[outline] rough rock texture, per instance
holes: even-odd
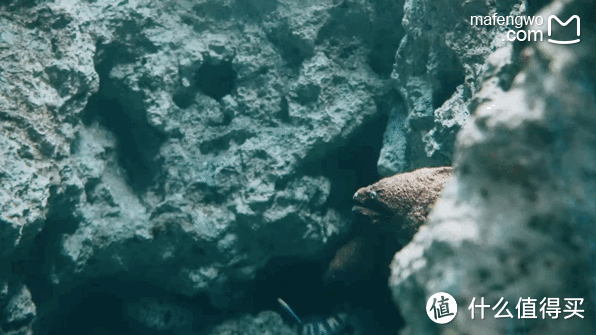
[[[528,27],[541,30],[547,35],[546,18],[552,14],[564,19],[578,13],[581,18],[581,43],[569,45],[557,45],[545,41],[528,43],[516,49],[508,45],[491,55],[486,67],[481,91],[475,97],[474,115],[457,137],[454,179],[447,186],[428,223],[394,259],[390,282],[394,299],[402,314],[410,316],[403,334],[589,334],[595,333],[595,289],[594,282],[596,195],[596,127],[595,23],[593,3],[586,1],[555,1],[538,10],[537,14],[544,18],[545,25]],[[457,301],[459,314],[450,324],[439,326],[419,311],[430,296],[439,291],[450,293]],[[468,308],[474,297],[494,307],[502,296],[514,319],[495,319],[493,309],[487,309],[485,319],[480,321],[480,309],[476,308],[474,321]],[[558,320],[542,319],[540,301],[545,297],[558,298],[563,312]],[[537,319],[519,319],[516,308],[520,298],[535,298]],[[579,308],[584,318],[569,316],[566,298],[584,298]],[[553,25],[553,35],[562,40],[576,39],[575,30]]]
[[[91,36],[86,32],[65,13],[54,13],[47,8],[40,8],[34,16],[16,14],[2,8],[0,18],[0,156],[0,288],[0,308],[1,312],[0,332],[4,334],[29,334],[37,312],[28,287],[24,284],[23,265],[15,260],[24,256],[46,223],[52,209],[51,205],[59,193],[75,197],[81,194],[82,184],[74,174],[72,168],[60,163],[70,155],[70,144],[75,136],[75,127],[80,121],[80,115],[89,97],[99,87],[99,78],[94,69],[93,57],[95,50]]]
[[[473,95],[477,92],[482,76],[485,58],[500,45],[504,45],[503,34],[511,28],[505,25],[475,27],[470,25],[470,16],[475,15],[488,15],[494,11],[502,15],[517,15],[521,13],[519,1],[511,0],[494,3],[487,1],[446,1],[438,3],[432,0],[406,0],[404,6],[401,21],[405,34],[399,45],[392,75],[394,84],[405,100],[394,105],[385,134],[383,146],[378,164],[381,176],[389,176],[423,167],[451,165],[455,136],[469,116],[468,106]]]
[[[297,334],[296,332],[283,322],[282,318],[276,313],[269,311],[264,311],[255,316],[246,315],[238,318],[229,320],[210,331],[207,335],[260,335],[264,334],[271,335],[293,335]]]
[[[103,81],[99,92],[87,109],[87,124],[83,125],[73,144],[73,168],[85,186],[85,198],[76,205],[76,229],[62,236],[60,264],[54,271],[56,280],[67,281],[124,273],[131,278],[145,278],[149,270],[152,280],[159,286],[189,295],[207,291],[213,294],[215,303],[226,306],[229,296],[222,294],[229,279],[250,280],[271,256],[292,254],[299,247],[304,256],[311,256],[324,247],[326,242],[349,223],[335,210],[324,206],[330,192],[329,180],[317,171],[307,176],[300,165],[315,161],[348,139],[355,131],[379,113],[375,101],[389,90],[366,64],[366,46],[356,39],[352,52],[343,58],[315,45],[319,29],[344,29],[345,22],[338,15],[355,15],[354,19],[369,20],[363,10],[341,10],[330,4],[294,8],[292,3],[280,3],[271,8],[256,8],[264,21],[261,25],[239,4],[179,2],[133,2],[117,8],[98,2],[88,6],[79,5],[77,15],[103,14],[93,29],[97,40],[96,68]],[[280,233],[288,238],[279,240]]]
[[[214,302],[226,306],[228,280],[250,280],[270,257],[300,253],[311,257],[324,248],[329,239],[350,225],[334,208],[324,206],[330,194],[330,181],[319,169],[305,170],[347,141],[360,128],[384,113],[378,101],[393,90],[367,63],[372,46],[365,43],[373,30],[371,9],[358,1],[345,7],[328,2],[316,5],[287,3],[261,4],[217,2],[171,2],[133,1],[115,6],[110,1],[86,2],[57,2],[31,7],[7,6],[13,21],[5,18],[2,55],[4,79],[3,110],[5,177],[3,203],[3,256],[10,256],[18,243],[27,243],[45,224],[51,275],[54,285],[77,285],[88,279],[119,275],[129,280],[148,279],[158,287],[189,295],[207,291],[214,296]],[[368,30],[354,29],[354,20],[372,27]]]
[[[349,199],[356,190],[386,176],[426,166],[450,165],[455,133],[465,121],[469,104],[474,108],[493,96],[490,91],[472,101],[486,69],[481,67],[488,55],[498,47],[503,27],[475,28],[466,21],[470,14],[520,12],[517,2],[468,1],[460,2],[361,0],[290,1],[204,0],[160,1],[11,0],[0,3],[0,334],[124,334],[131,323],[139,328],[131,333],[170,331],[201,333],[222,322],[222,311],[255,315],[270,306],[260,300],[271,290],[300,291],[306,309],[326,304],[324,293],[279,279],[256,285],[252,280],[273,260],[289,258],[324,264],[351,228]],[[563,178],[581,176],[564,166],[555,173]],[[583,192],[586,183],[576,183],[572,189]],[[512,70],[497,78],[507,83]],[[592,217],[576,210],[578,220]],[[574,196],[564,199],[578,208]],[[594,72],[578,71],[591,79]],[[574,103],[585,102],[590,92]],[[279,323],[271,321],[272,333]],[[556,150],[568,150],[562,143]]]
[[[245,293],[231,284],[249,282],[269,259],[280,256],[318,257],[332,239],[348,230],[350,222],[338,207],[345,195],[331,193],[339,185],[351,193],[362,181],[332,185],[336,170],[325,165],[325,160],[357,137],[381,132],[368,126],[379,123],[390,110],[385,102],[398,97],[388,80],[399,32],[384,1],[315,2],[273,1],[255,2],[239,1],[103,1],[5,2],[1,5],[0,76],[1,155],[0,282],[5,287],[0,308],[8,308],[23,284],[30,288],[36,305],[43,306],[37,331],[45,332],[58,305],[76,310],[75,305],[57,302],[74,288],[105,278],[116,278],[122,282],[146,282],[162,290],[189,296],[205,293],[222,309],[234,305]],[[3,331],[31,331],[31,322],[4,320]],[[21,320],[33,321],[28,310]],[[381,43],[389,36],[394,36],[392,44]],[[377,179],[372,168],[366,178]]]

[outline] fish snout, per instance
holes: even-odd
[[[378,200],[379,196],[375,190],[369,187],[365,187],[367,188],[362,188],[356,191],[352,198],[352,200],[353,200],[358,203],[362,203],[366,201],[373,201]]]

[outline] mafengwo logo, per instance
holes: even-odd
[[[567,21],[563,22],[555,15],[550,15],[548,18],[548,35],[550,38],[552,32],[551,27],[552,27],[553,19],[563,26],[567,26],[575,19],[577,23],[576,28],[576,33],[578,38],[573,40],[567,41],[561,41],[549,38],[547,41],[556,44],[574,44],[580,42],[580,34],[581,30],[580,25],[580,16],[576,15],[571,16]]]
[[[515,41],[543,41],[543,29],[530,29],[527,27],[542,27],[545,21],[542,16],[504,16],[494,13],[491,15],[483,16],[479,15],[475,16],[471,16],[470,24],[480,26],[493,25],[507,26],[511,28],[504,35],[502,40]],[[547,22],[547,32],[548,36],[547,41],[554,44],[559,44],[566,45],[580,43],[581,26],[581,21],[579,15],[574,15],[563,21],[555,15],[549,15]],[[565,28],[560,29],[555,26],[555,30],[559,36],[564,29],[573,29],[578,38],[567,40],[560,40],[552,36],[553,34],[553,25],[556,23]],[[575,25],[571,24],[575,21]],[[517,30],[512,29],[517,27]]]

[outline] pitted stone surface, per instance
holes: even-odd
[[[403,334],[507,334],[518,330],[528,334],[556,334],[563,333],[590,334],[594,332],[594,235],[595,206],[596,146],[593,130],[596,125],[596,100],[593,89],[596,78],[590,68],[594,63],[594,31],[588,28],[582,36],[589,43],[566,46],[542,42],[530,43],[522,51],[507,46],[492,55],[487,61],[482,89],[474,98],[475,114],[458,135],[455,157],[454,179],[448,184],[426,227],[422,228],[410,244],[396,254],[392,264],[392,275],[389,282],[394,300],[404,315],[412,315]],[[446,291],[458,301],[458,316],[446,326],[439,327],[423,314],[414,315],[432,294]],[[561,2],[555,1],[535,14],[546,18],[550,15],[564,17],[583,12],[591,5],[587,2]],[[493,311],[488,309],[484,320],[480,320],[480,308],[475,309],[475,320],[468,308],[475,297],[476,306],[483,301],[493,307],[503,298],[514,318],[495,320]],[[545,298],[559,298],[564,322],[542,318],[540,302]],[[520,318],[516,307],[520,299],[535,298],[537,319]],[[569,317],[566,298],[584,299],[581,308],[583,317]],[[568,38],[574,36],[559,26],[554,32]],[[546,33],[547,25],[529,27]],[[518,61],[523,67],[513,67]]]
[[[156,289],[184,300],[205,294],[216,308],[235,308],[249,293],[246,288],[269,260],[283,256],[314,260],[351,227],[347,200],[357,187],[366,185],[346,177],[352,172],[337,152],[367,150],[381,153],[377,165],[364,173],[375,179],[422,167],[450,165],[456,133],[474,111],[472,126],[461,137],[456,161],[488,165],[486,174],[454,189],[478,186],[481,194],[535,198],[537,203],[521,208],[522,200],[506,204],[521,211],[510,218],[513,222],[531,222],[535,229],[568,229],[565,223],[593,219],[589,205],[591,166],[571,163],[569,157],[592,157],[590,136],[568,131],[592,125],[593,69],[570,66],[567,59],[588,59],[592,49],[578,47],[567,51],[541,43],[537,55],[521,53],[499,42],[506,27],[470,27],[469,15],[493,12],[518,14],[524,9],[516,2],[455,2],[363,0],[330,1],[248,1],[244,0],[168,1],[95,1],[61,0],[53,1],[3,1],[0,10],[0,309],[10,308],[10,320],[2,319],[0,334],[44,333],[75,308],[75,289],[84,291],[107,279],[146,284],[153,288],[144,292],[120,292],[151,296]],[[457,241],[485,236],[472,209],[460,211],[458,223],[467,229],[454,236],[441,232]],[[541,183],[555,175],[558,203],[543,200]],[[384,147],[345,148],[351,143],[359,143],[384,132]],[[544,215],[547,211],[535,208],[535,217],[522,210],[538,206],[563,208],[566,214]],[[477,208],[486,205],[470,193],[457,198],[457,206],[472,200]],[[506,98],[510,100],[486,115],[480,107]],[[477,176],[475,164],[461,164],[459,170]],[[401,274],[411,274],[429,260],[419,260]],[[192,322],[206,328],[213,325],[194,313]],[[514,183],[526,177],[522,188],[501,188],[502,183]],[[521,119],[513,112],[525,104],[531,106]],[[568,68],[578,74],[579,83],[563,75]],[[521,63],[528,67],[511,89]],[[562,114],[547,96],[568,107]],[[417,241],[410,254],[423,253],[424,248]],[[580,256],[564,270],[583,264]],[[545,56],[549,63],[525,62]],[[593,45],[586,29],[584,45]],[[573,135],[568,144],[555,140]],[[548,147],[548,156],[535,148]],[[274,328],[279,320],[264,322]],[[457,216],[447,208],[444,215]],[[556,252],[551,263],[559,264]]]

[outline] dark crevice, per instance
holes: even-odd
[[[299,68],[304,61],[312,56],[312,52],[309,50],[303,50],[296,46],[286,45],[281,48],[282,57],[287,60],[288,67]]]
[[[102,84],[98,93],[90,98],[83,116],[83,122],[87,125],[97,122],[113,133],[117,140],[118,159],[121,167],[125,170],[130,183],[135,190],[144,190],[153,180],[159,167],[155,159],[161,145],[165,139],[163,135],[149,125],[144,115],[124,106],[119,100],[106,95]]]
[[[25,283],[31,292],[32,298],[37,308],[37,319],[34,325],[35,334],[90,334],[100,326],[107,332],[117,334],[123,327],[122,318],[119,314],[120,309],[116,308],[119,304],[114,298],[114,293],[104,292],[100,294],[89,292],[80,288],[71,289],[61,292],[50,282],[50,274],[54,271],[60,271],[61,266],[60,261],[55,255],[60,255],[60,241],[63,234],[72,233],[77,225],[74,219],[64,216],[59,213],[50,213],[42,231],[38,234],[30,252],[30,256],[24,267]]]
[[[122,299],[117,292],[103,291],[94,291],[92,285],[88,290],[82,289],[78,289],[69,294],[62,297],[59,305],[62,307],[62,313],[56,315],[56,319],[52,321],[47,332],[48,335],[69,334],[118,334],[129,331],[128,322],[123,318],[122,311]]]
[[[181,109],[185,109],[189,107],[193,104],[195,97],[195,92],[192,90],[183,90],[174,94],[172,98],[173,102]]]
[[[281,122],[285,123],[289,123],[291,122],[291,118],[289,112],[289,105],[287,95],[286,97],[285,95],[281,97],[280,108],[278,114],[277,112],[277,116]]]
[[[338,149],[328,153],[318,161],[305,163],[305,173],[313,175],[323,175],[331,180],[331,190],[327,206],[335,208],[347,216],[351,214],[352,195],[360,188],[369,185],[379,180],[380,175],[377,169],[377,164],[382,146],[383,133],[386,128],[388,119],[385,114],[380,113],[377,117],[361,127],[359,131],[354,134],[351,139]]]
[[[267,37],[272,44],[276,46],[279,53],[286,62],[287,66],[293,69],[299,68],[304,61],[314,55],[314,51],[312,46],[292,32],[292,30],[287,23],[285,23],[278,26],[267,33]]]
[[[277,258],[270,261],[258,274],[254,281],[252,300],[252,307],[255,311],[266,310],[277,310],[284,318],[288,317],[280,308],[276,298],[281,298],[288,303],[297,314],[303,316],[314,314],[324,315],[330,313],[333,307],[340,301],[336,295],[325,289],[323,281],[324,267],[319,263],[298,258]],[[293,323],[292,318],[287,318],[288,323]]]
[[[371,276],[353,282],[325,284],[323,278],[328,265],[338,248],[359,232],[354,231],[331,242],[327,250],[320,259],[310,260],[298,258],[274,258],[258,273],[253,290],[252,312],[268,309],[277,310],[289,325],[297,323],[279,307],[276,298],[283,298],[299,316],[306,317],[314,315],[326,317],[338,309],[347,308],[363,323],[367,334],[393,334],[405,324],[391,299],[391,293],[387,284],[389,273],[389,264],[398,246],[394,239],[375,232],[373,227],[373,234],[375,241],[371,243],[375,257],[375,262]],[[327,154],[320,160],[305,164],[305,174],[323,175],[330,179],[332,184],[327,206],[335,208],[347,217],[351,217],[352,196],[358,188],[369,185],[379,180],[377,163],[382,145],[383,132],[387,124],[387,115],[382,112],[384,105],[381,98],[378,105],[381,111],[378,116],[362,127],[341,147]],[[281,183],[275,187],[284,187]]]
[[[243,144],[248,138],[254,137],[253,133],[247,130],[243,129],[238,129],[240,130],[235,130],[223,135],[210,140],[205,141],[198,147],[203,155],[214,153],[216,154],[222,151],[228,150],[232,141],[238,146]]]
[[[216,64],[207,61],[197,71],[195,79],[197,88],[206,95],[218,101],[222,99],[225,96],[231,93],[235,87],[237,76],[237,72],[233,69],[231,61],[227,61]],[[183,105],[187,102],[188,98],[179,98],[183,101],[180,101]]]
[[[55,271],[60,271],[62,264],[55,256],[60,254],[60,246],[61,236],[72,233],[77,229],[79,222],[68,213],[72,212],[72,208],[64,208],[54,203],[41,232],[37,235],[31,249],[28,252],[27,260],[23,263],[22,267],[24,282],[30,290],[33,300],[37,308],[36,334],[46,334],[49,324],[56,316],[56,311],[60,308],[56,304],[56,300],[59,296],[50,280],[50,274]]]
[[[392,72],[396,54],[401,38],[395,31],[402,32],[398,29],[390,30],[385,30],[381,29],[374,34],[373,42],[371,48],[368,58],[368,64],[376,74],[383,78],[389,78]]]
[[[158,50],[140,31],[134,22],[124,21],[118,29],[124,38],[108,44],[103,44],[100,39],[97,47],[98,51],[94,59],[96,71],[100,79],[100,86],[98,92],[89,98],[86,109],[82,113],[83,123],[88,126],[96,122],[100,124],[113,133],[117,140],[118,160],[120,165],[126,172],[129,182],[134,189],[141,192],[150,184],[159,169],[159,164],[154,160],[161,146],[165,140],[165,136],[154,128],[149,125],[144,109],[140,108],[143,104],[139,101],[143,97],[136,93],[129,91],[119,83],[110,77],[110,72],[115,65],[135,62],[143,55],[154,53]]]
[[[272,310],[277,311],[288,325],[298,324],[277,302],[277,298],[281,298],[290,305],[294,312],[302,319],[309,319],[313,317],[328,317],[339,311],[345,311],[358,319],[363,326],[366,334],[388,335],[397,333],[405,324],[391,298],[392,294],[387,284],[389,273],[389,254],[382,255],[385,247],[396,248],[389,241],[379,241],[376,252],[378,256],[374,271],[371,277],[361,281],[347,285],[325,285],[322,279],[329,259],[322,261],[315,261],[297,258],[277,258],[270,261],[258,274],[251,294],[252,298],[251,313],[256,313],[263,310]]]
[[[448,100],[455,92],[458,86],[463,84],[465,79],[465,70],[457,58],[453,54],[446,63],[440,65],[437,70],[434,77],[435,81],[433,88],[433,109],[436,109],[442,106],[444,102]]]
[[[224,61],[216,64],[207,59],[199,68],[192,78],[192,82],[186,87],[181,88],[173,94],[172,99],[175,104],[182,109],[186,109],[194,104],[197,92],[200,91],[204,94],[220,102],[224,96],[232,93],[236,85],[237,74],[232,65],[232,61]],[[225,124],[229,123],[229,120],[224,120]]]
[[[217,309],[212,306],[207,295],[198,295],[194,297],[188,297],[168,292],[142,281],[112,277],[110,278],[99,278],[85,282],[85,284],[53,293],[49,298],[40,296],[41,292],[33,292],[33,298],[37,306],[53,313],[39,317],[36,326],[36,334],[52,335],[63,334],[135,334],[141,335],[164,334],[174,334],[180,331],[200,331],[223,322],[228,319],[239,315],[237,311],[231,313],[226,311]],[[168,325],[168,329],[160,331],[155,329],[149,329],[131,316],[128,311],[129,304],[136,304],[148,298],[157,302],[166,302],[172,305],[190,312],[192,318],[187,325],[180,326],[175,324],[180,317],[164,308],[162,315],[155,315]],[[42,297],[45,301],[40,306]],[[52,289],[50,285],[45,289]]]

